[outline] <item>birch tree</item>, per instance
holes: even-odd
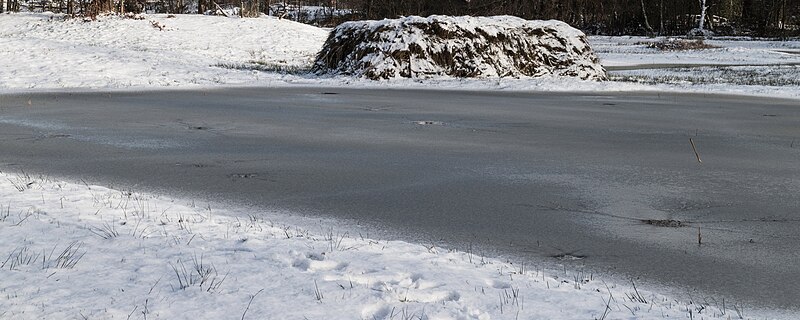
[[[644,25],[647,31],[648,35],[652,35],[653,34],[653,30],[649,22],[647,14],[645,5],[644,0],[640,0],[642,13],[644,21]]]
[[[700,30],[700,34],[704,34],[704,28],[706,16],[706,12],[708,8],[708,6],[706,6],[706,0],[698,0],[700,4],[701,10],[700,19],[698,29]]]

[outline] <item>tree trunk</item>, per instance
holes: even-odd
[[[780,36],[781,40],[786,40],[786,31],[785,27],[786,23],[786,5],[787,1],[783,0],[782,3],[779,16],[779,22]]]
[[[664,33],[664,7],[663,0],[661,0],[659,6],[659,36],[662,36]]]
[[[646,9],[645,5],[644,0],[640,0],[642,13],[644,20],[645,27],[648,33],[648,35],[652,35],[653,34],[653,30],[649,23],[648,17],[647,16]]]
[[[706,5],[706,0],[699,0],[700,2],[701,8],[701,12],[699,26],[699,30],[703,31],[704,29],[706,15],[706,11],[708,7]]]

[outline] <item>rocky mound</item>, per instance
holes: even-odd
[[[582,32],[560,21],[530,21],[511,16],[477,17],[432,16],[427,18],[419,17],[409,17],[376,21],[357,21],[344,23],[333,29],[316,59],[312,70],[319,74],[340,74],[362,76],[371,79],[409,78],[437,76],[470,77],[508,77],[553,75],[575,77],[587,80],[602,80],[606,78],[606,74]]]

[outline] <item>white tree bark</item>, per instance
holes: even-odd
[[[704,29],[706,15],[706,11],[708,7],[706,5],[706,0],[699,0],[701,6],[701,10],[699,26],[699,30],[703,31]]]
[[[640,1],[641,5],[641,8],[643,16],[645,27],[649,35],[653,33],[653,30],[649,23],[649,22],[645,6],[644,0],[642,0]],[[704,1],[706,0],[702,0]]]

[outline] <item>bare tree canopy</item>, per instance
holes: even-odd
[[[800,36],[800,0],[320,0],[316,1],[294,0],[2,0],[7,11],[20,11],[20,2],[39,6],[40,10],[86,15],[93,15],[106,11],[132,12],[195,13],[215,13],[219,7],[236,8],[241,16],[257,17],[260,13],[276,15],[280,13],[285,14],[288,7],[296,11],[292,17],[297,21],[312,22],[303,18],[304,12],[300,8],[311,6],[327,9],[328,16],[323,22],[315,16],[314,23],[327,26],[333,26],[345,20],[353,20],[395,18],[402,16],[459,15],[483,16],[502,15],[511,15],[531,20],[536,19],[545,20],[554,19],[563,21],[590,34],[621,35],[684,35],[693,30],[706,31],[721,35],[747,35],[777,37]],[[346,14],[332,14],[338,9],[345,9]]]
[[[398,16],[415,15],[425,16],[433,14],[460,15],[513,15],[528,19],[557,19],[568,23],[589,33],[614,35],[627,34],[646,34],[651,32],[653,24],[659,26],[658,31],[663,35],[682,35],[699,26],[703,3],[706,7],[703,28],[719,34],[747,34],[765,36],[800,36],[800,0],[583,0],[351,0],[339,2],[356,9],[363,19],[393,18]]]

